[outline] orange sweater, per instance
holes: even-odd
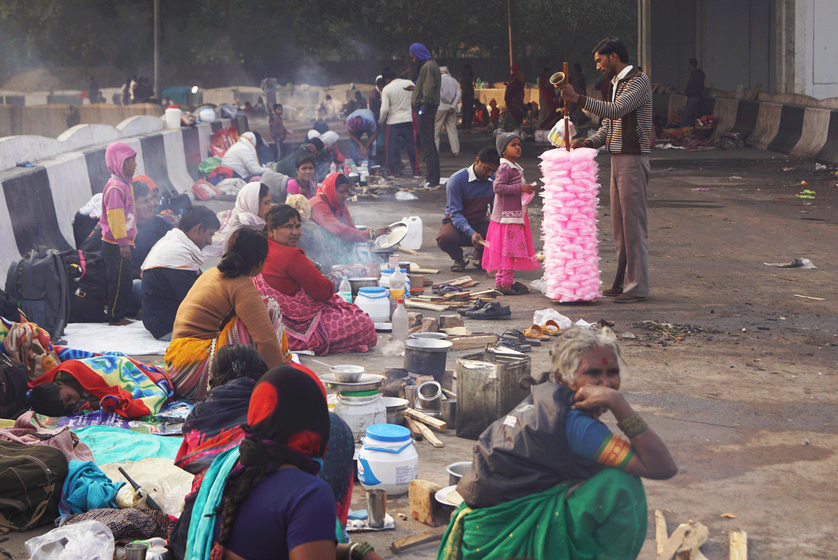
[[[171,339],[192,338],[209,340],[215,337],[224,318],[232,311],[241,320],[256,343],[259,352],[269,368],[283,363],[283,353],[280,341],[272,325],[265,305],[249,277],[243,276],[233,279],[226,278],[216,267],[200,275],[178,309]]]

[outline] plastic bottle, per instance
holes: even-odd
[[[350,167],[350,172],[353,173],[358,173],[358,169],[357,165],[353,160]]]
[[[396,268],[390,277],[389,282],[390,295],[391,299],[394,303],[399,299],[404,299],[405,294],[406,280],[405,274],[400,271],[402,269]]]
[[[480,78],[478,77],[476,81],[476,87],[477,89],[481,89],[482,87],[482,82]]]
[[[339,287],[338,293],[341,298],[342,299],[347,302],[352,303],[352,294],[351,285],[347,277],[343,277]]]
[[[335,173],[337,170],[336,164],[333,160],[330,164],[329,169],[329,173]]]
[[[405,341],[408,336],[408,318],[404,303],[403,296],[397,300],[396,308],[392,317],[392,340],[397,341]]]

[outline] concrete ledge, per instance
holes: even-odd
[[[804,107],[789,105],[782,105],[780,121],[778,127],[778,131],[775,137],[766,148],[769,150],[789,154],[801,137],[805,111]]]
[[[116,128],[110,125],[102,124],[80,124],[69,129],[60,135],[57,140],[64,144],[64,148],[69,151],[81,149],[85,147],[97,144],[116,141],[120,136]]]
[[[714,138],[718,138],[732,129],[736,121],[738,106],[738,100],[726,98],[716,98],[714,108],[713,114],[717,117],[718,121],[717,126],[714,132]]]
[[[778,133],[783,105],[774,103],[760,103],[756,124],[753,132],[747,139],[747,143],[755,147],[765,150],[774,139]]]
[[[122,138],[130,137],[158,132],[164,129],[164,124],[161,118],[145,115],[130,117],[117,125],[116,128]]]
[[[13,169],[18,162],[31,161],[53,157],[65,151],[62,143],[57,140],[43,136],[27,135],[0,138],[0,170]]]
[[[85,155],[79,152],[73,152],[60,155],[44,163],[52,193],[58,227],[65,240],[74,247],[74,235],[72,225],[75,214],[89,200],[93,193],[91,187]]]
[[[826,141],[817,156],[820,160],[835,164],[838,163],[838,111],[832,110],[830,113],[828,128]]]
[[[833,111],[826,109],[806,107],[803,120],[801,136],[799,140],[790,152],[792,155],[816,158],[824,147],[827,141],[831,115]]]

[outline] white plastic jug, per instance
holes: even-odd
[[[182,113],[181,109],[176,106],[169,106],[165,112],[165,116],[166,128],[171,129],[179,129],[181,126],[181,121]]]
[[[412,216],[410,217],[403,217],[401,221],[408,225],[408,231],[406,236],[400,243],[401,246],[408,249],[416,251],[420,249],[422,244],[423,223],[420,217],[416,216]]]
[[[388,496],[403,494],[407,492],[410,484],[418,475],[418,455],[414,447],[410,432],[406,427],[390,424],[376,424],[368,427],[362,441],[363,446],[358,455],[358,478],[365,489],[385,489]]]

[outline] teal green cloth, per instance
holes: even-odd
[[[85,461],[71,460],[68,465],[69,471],[63,486],[59,510],[62,515],[70,514],[83,513],[93,509],[108,508],[116,508],[115,497],[119,489],[124,486],[125,482],[115,483],[108,478],[98,466],[91,461]]]
[[[227,479],[239,459],[239,448],[237,446],[219,455],[207,470],[202,482],[192,510],[188,533],[185,560],[204,560],[210,557],[216,520],[216,511],[221,502]]]
[[[455,511],[438,552],[437,560],[486,560],[511,558],[581,560],[623,560],[636,558],[645,540],[647,527],[647,508],[645,494],[640,478],[612,468],[606,468],[577,487],[578,481],[569,481],[546,491],[491,507],[472,510],[463,504]]]
[[[89,446],[93,454],[95,462],[99,465],[116,462],[135,461],[151,457],[156,457],[174,460],[183,440],[183,437],[163,436],[137,433],[126,429],[108,426],[87,426],[71,430],[78,436],[81,441]]]

